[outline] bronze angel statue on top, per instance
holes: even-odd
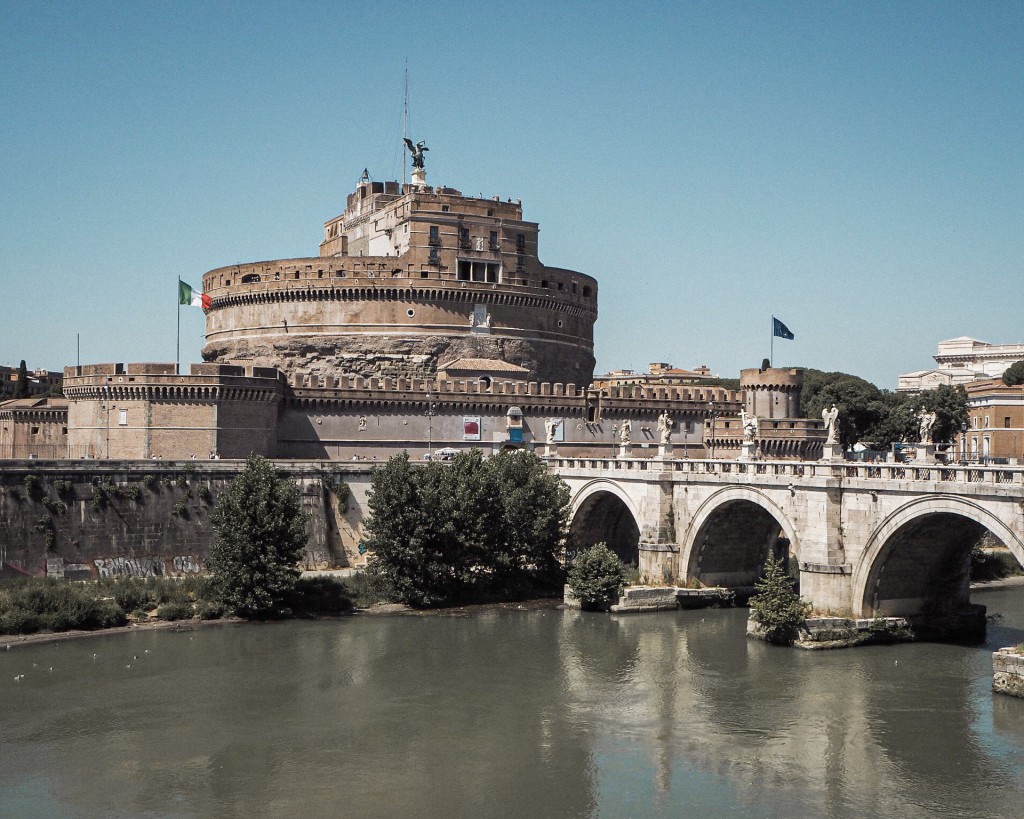
[[[412,155],[412,164],[413,168],[424,168],[424,153],[429,150],[424,140],[414,144],[411,139],[405,137],[404,141]]]

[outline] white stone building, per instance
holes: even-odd
[[[940,342],[934,358],[938,366],[934,368],[901,374],[898,381],[897,392],[917,392],[935,388],[944,384],[965,384],[978,379],[1000,377],[1007,368],[1017,361],[1024,360],[1024,343],[997,345],[965,336]]]

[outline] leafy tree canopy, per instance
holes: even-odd
[[[835,404],[840,411],[839,421],[841,440],[847,446],[862,440],[884,450],[897,441],[917,441],[921,408],[937,414],[936,422],[932,431],[933,439],[938,442],[951,440],[967,420],[966,393],[962,387],[945,385],[916,395],[882,390],[864,379],[849,374],[808,369],[804,371],[804,384],[801,400],[801,415],[808,418],[820,418],[822,410]]]
[[[444,463],[411,464],[407,454],[397,455],[375,471],[368,499],[370,513],[366,525],[371,570],[389,586],[396,600],[420,607],[521,596],[540,583],[554,583],[560,574],[559,563],[568,511],[569,489],[560,479],[548,473],[542,461],[532,453],[522,450],[504,452],[485,460],[478,449]]]
[[[1015,363],[1005,370],[1002,376],[1003,383],[1010,386],[1015,386],[1024,384],[1024,360]]]
[[[267,616],[282,609],[294,588],[300,572],[297,566],[307,542],[306,516],[302,509],[298,486],[295,481],[279,476],[270,460],[254,455],[247,460],[245,469],[219,497],[212,520],[217,536],[206,561],[223,602],[241,616],[252,617]]]

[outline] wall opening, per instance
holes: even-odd
[[[587,548],[604,541],[619,557],[624,563],[635,567],[639,566],[639,543],[640,531],[637,523],[627,505],[613,493],[601,490],[588,497],[580,506],[572,520],[569,532],[570,552]]]
[[[691,551],[690,564],[687,568],[687,577],[699,580],[707,586],[742,587],[753,586],[761,575],[769,553],[774,553],[795,577],[798,562],[790,557],[790,541],[784,537],[782,527],[771,513],[753,501],[738,499],[724,503],[714,511],[698,532]]]

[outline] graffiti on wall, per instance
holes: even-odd
[[[173,576],[183,574],[197,574],[202,572],[202,562],[192,555],[174,556],[170,561],[170,570],[164,558],[156,557],[114,557],[97,559],[93,561],[100,578],[115,577],[142,577]]]
[[[202,570],[202,565],[200,560],[190,555],[184,556],[177,556],[173,558],[172,563],[174,572],[178,574],[199,574]]]

